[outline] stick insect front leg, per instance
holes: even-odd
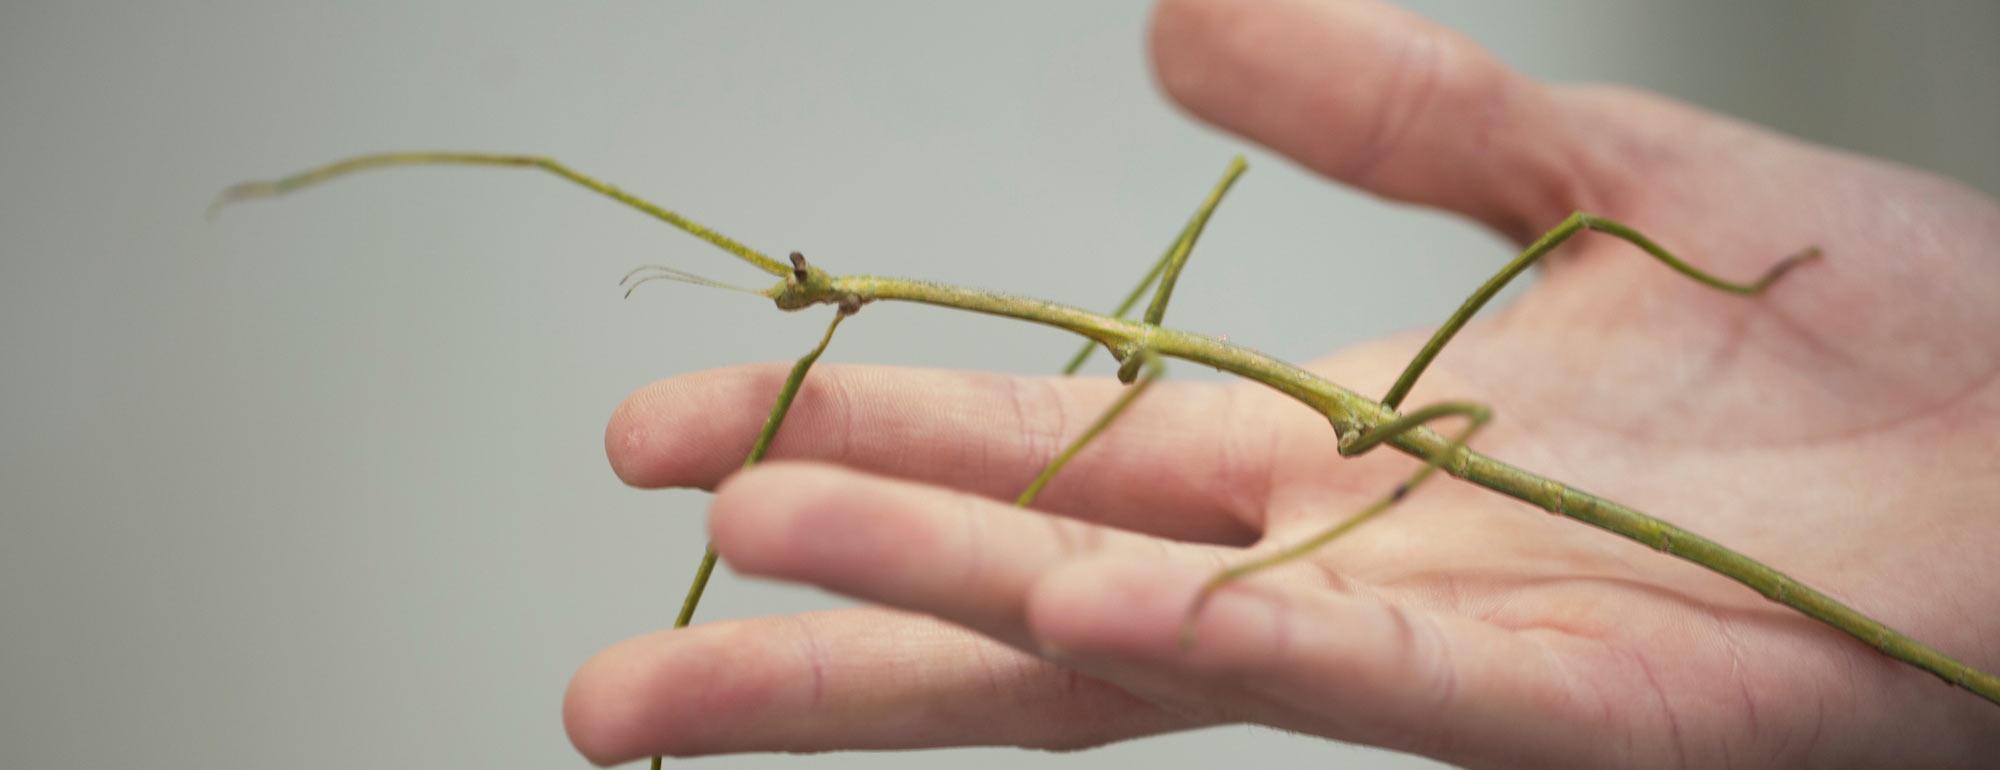
[[[755,465],[767,454],[795,399],[808,372],[825,351],[841,322],[856,311],[854,307],[845,306],[839,308],[816,346],[795,362],[781,388],[769,414],[744,462],[745,469]],[[718,554],[711,542],[706,545],[673,627],[677,629],[689,626],[718,560]],[[651,770],[661,770],[662,758],[654,755],[651,760]]]
[[[827,348],[836,330],[843,320],[854,313],[853,309],[841,308],[836,313],[817,345],[805,355],[796,361],[789,373],[765,422],[744,462],[745,468],[755,465],[767,454],[808,372]],[[682,628],[690,623],[718,558],[716,551],[711,543],[706,548],[673,627]]]

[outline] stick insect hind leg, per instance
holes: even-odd
[[[1399,407],[1420,376],[1446,345],[1486,303],[1510,282],[1575,234],[1585,230],[1600,232],[1625,240],[1687,278],[1719,291],[1744,296],[1758,296],[1794,267],[1820,255],[1817,247],[1809,247],[1777,261],[1752,283],[1739,283],[1728,281],[1691,265],[1627,225],[1583,212],[1576,212],[1534,242],[1469,296],[1433,335],[1410,362],[1379,403],[1392,409]]]

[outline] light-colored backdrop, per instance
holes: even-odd
[[[822,322],[728,294],[659,286],[622,302],[612,284],[630,265],[662,261],[730,278],[750,274],[691,240],[580,192],[526,173],[445,170],[373,176],[203,223],[202,206],[222,185],[364,150],[441,147],[549,153],[647,194],[777,253],[798,247],[834,270],[923,276],[1104,307],[1158,252],[1240,143],[1187,121],[1155,95],[1143,63],[1143,1],[995,3],[347,4],[12,2],[0,6],[0,767],[579,767],[557,717],[567,675],[598,647],[668,622],[701,541],[704,495],[624,489],[602,460],[601,426],[623,394],[655,378],[736,362],[790,358],[808,346]],[[1990,2],[1433,1],[1413,3],[1540,77],[1636,83],[1828,142],[1903,159],[2000,191],[2000,7]],[[1213,224],[1175,302],[1174,322],[1296,358],[1438,319],[1508,254],[1502,243],[1468,225],[1331,187],[1251,148],[1253,169]],[[1212,766],[1253,764],[1420,768],[1426,761],[1242,727],[1151,739],[1069,756],[991,749],[864,756],[719,758],[696,766]],[[875,307],[851,325],[828,359],[1049,372],[1071,347],[1050,331],[926,309]],[[839,605],[835,597],[720,575],[706,619]],[[1373,285],[1329,306],[1308,300],[1351,262],[1367,262]]]

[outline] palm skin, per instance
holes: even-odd
[[[827,366],[807,382],[770,464],[732,475],[784,373],[771,365],[676,377],[635,394],[613,418],[606,444],[620,477],[639,486],[719,486],[710,528],[736,571],[815,584],[889,607],[717,624],[637,638],[599,654],[574,680],[564,712],[574,742],[595,762],[658,754],[1002,744],[1069,748],[1224,721],[1253,721],[1485,767],[1971,765],[2000,751],[2000,710],[1703,569],[1456,481],[1435,481],[1382,518],[1304,560],[1226,588],[1200,616],[1192,650],[1175,643],[1190,598],[1218,567],[1322,529],[1392,487],[1415,463],[1390,451],[1339,461],[1332,432],[1309,411],[1258,385],[1162,384],[1049,488],[1031,513],[1004,505],[1117,392],[1114,383]],[[1755,557],[1979,668],[2000,671],[2000,541],[2000,463],[1990,451],[2000,419],[1999,205],[1943,180],[1801,144],[1644,95],[1606,89],[1549,88],[1512,75],[1460,37],[1374,2],[1168,0],[1154,18],[1155,65],[1165,90],[1193,113],[1377,194],[1453,209],[1524,241],[1578,208],[1630,223],[1710,271],[1743,280],[1808,244],[1825,252],[1755,300],[1722,295],[1686,281],[1614,239],[1585,234],[1551,258],[1537,287],[1461,333],[1406,403],[1478,398],[1498,411],[1477,450],[1671,520]],[[1423,339],[1414,334],[1337,353],[1310,368],[1364,393],[1382,393]]]

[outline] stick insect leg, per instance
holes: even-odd
[[[1795,266],[1819,255],[1817,248],[1809,248],[1781,259],[1750,284],[1730,282],[1692,266],[1630,227],[1598,216],[1577,212],[1537,240],[1471,295],[1434,334],[1412,360],[1380,402],[1392,409],[1397,408],[1413,387],[1417,379],[1455,334],[1495,295],[1513,279],[1574,234],[1587,230],[1608,234],[1629,242],[1682,275],[1716,290],[1744,296],[1757,296]]]
[[[1443,402],[1425,407],[1359,434],[1352,440],[1349,452],[1357,454],[1437,419],[1455,416],[1466,418],[1467,424],[1444,448],[1431,454],[1423,467],[1384,496],[1346,519],[1299,542],[1262,557],[1222,570],[1205,582],[1190,605],[1181,630],[1182,647],[1193,646],[1194,624],[1201,610],[1218,590],[1249,575],[1296,560],[1345,535],[1404,499],[1414,489],[1460,456],[1466,444],[1491,418],[1491,410],[1485,405],[1472,402]]]
[[[744,467],[754,466],[766,455],[810,369],[827,348],[835,331],[843,320],[853,313],[849,309],[838,310],[817,345],[804,356],[797,360],[790,371],[766,420],[745,460]],[[679,629],[690,624],[718,560],[718,555],[712,543],[707,544],[673,627]],[[651,765],[654,770],[660,770],[662,759],[655,755]]]
[[[851,311],[842,310],[836,313],[816,347],[798,360],[791,369],[765,422],[743,464],[746,468],[758,463],[768,451],[794,400],[809,370],[825,351],[841,321],[850,315]],[[679,629],[689,624],[717,560],[717,554],[711,543],[706,549],[674,626]]]
[[[1148,323],[1157,324],[1163,316],[1173,285],[1210,217],[1228,191],[1248,167],[1241,155],[1233,157],[1223,176],[1171,245],[1112,314],[1122,319],[1156,280],[1163,280],[1147,312]],[[1159,358],[1145,350],[1127,356],[1120,369],[1120,380],[1131,384],[1142,366],[1146,372],[1082,433],[1059,453],[1016,500],[1017,507],[1027,507],[1064,466],[1102,433],[1159,379],[1164,375],[1164,367]],[[1074,374],[1096,348],[1096,342],[1086,342],[1062,371],[1065,376]]]
[[[1142,354],[1145,361],[1146,373],[1134,384],[1126,388],[1114,402],[1080,435],[1061,451],[1015,501],[1017,507],[1028,507],[1055,475],[1087,445],[1102,433],[1157,381],[1164,375],[1165,368],[1157,356]]]
[[[1137,303],[1140,297],[1164,274],[1168,275],[1165,291],[1170,294],[1172,285],[1213,212],[1236,180],[1248,167],[1242,155],[1233,158],[1224,175],[1204,202],[1191,217],[1175,240],[1111,315],[1123,319]],[[1064,368],[1063,374],[1071,375],[1078,371],[1097,346],[1095,342],[1086,342]],[[1165,300],[1157,294],[1154,300],[1163,315]],[[1156,318],[1148,322],[1158,323]],[[1149,307],[1149,318],[1153,315]]]
[[[208,210],[211,217],[221,208],[242,201],[275,197],[361,171],[393,167],[422,166],[472,166],[537,168],[593,191],[660,220],[728,252],[768,273],[781,277],[789,275],[791,268],[725,235],[610,184],[579,172],[553,159],[538,156],[458,152],[393,152],[356,156],[313,168],[275,180],[244,182],[228,188],[215,199]]]

